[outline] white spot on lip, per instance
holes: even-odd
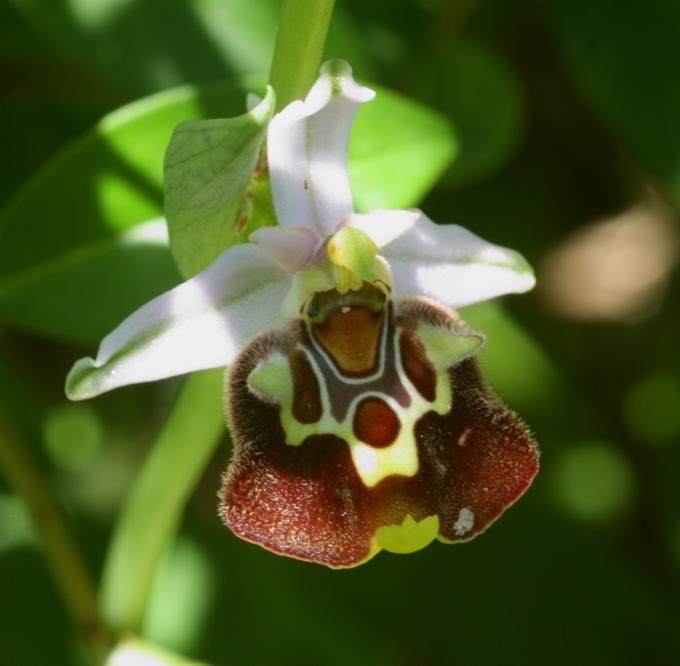
[[[341,312],[342,314],[346,314],[351,311],[349,306],[344,306],[342,307],[341,308]]]
[[[463,536],[470,531],[471,531],[474,525],[474,514],[468,507],[460,509],[458,517],[453,526],[454,533],[458,536]]]

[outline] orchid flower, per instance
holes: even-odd
[[[418,210],[377,210],[362,214],[354,212],[347,170],[347,155],[351,124],[360,105],[372,99],[375,93],[355,82],[346,63],[335,61],[327,64],[305,100],[293,102],[271,120],[267,136],[268,164],[278,226],[259,229],[250,236],[250,243],[230,248],[201,273],[137,310],[102,341],[96,358],[77,361],[67,380],[67,394],[74,399],[88,398],[117,387],[214,367],[227,367],[227,414],[235,450],[221,490],[220,516],[236,535],[278,553],[339,568],[361,564],[382,549],[411,553],[436,539],[446,542],[467,541],[482,531],[526,490],[538,470],[538,448],[519,419],[505,407],[483,381],[475,357],[486,338],[465,325],[453,309],[508,293],[528,291],[535,284],[531,268],[517,252],[490,244],[460,226],[435,224]]]

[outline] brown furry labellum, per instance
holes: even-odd
[[[422,299],[403,301],[395,308],[377,288],[366,284],[361,291],[343,295],[332,291],[314,297],[302,319],[290,323],[287,328],[258,336],[241,353],[228,378],[228,408],[235,449],[221,492],[220,513],[225,523],[239,536],[278,553],[335,567],[350,567],[364,562],[386,545],[376,537],[382,527],[437,516],[436,536],[443,542],[467,541],[483,531],[526,491],[538,470],[538,448],[524,425],[485,384],[476,361],[462,343],[474,336],[454,313]],[[267,381],[255,380],[260,370]]]

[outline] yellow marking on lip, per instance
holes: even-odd
[[[389,525],[380,527],[376,530],[374,539],[378,546],[390,552],[401,554],[411,553],[426,547],[437,537],[439,529],[439,518],[436,514],[426,517],[418,522],[408,513],[400,525]]]
[[[444,415],[451,409],[453,388],[447,368],[450,362],[475,351],[483,341],[483,337],[466,330],[461,333],[436,327],[420,322],[414,335],[423,335],[426,356],[433,364],[436,377],[434,395],[424,398],[405,370],[400,347],[401,326],[397,325],[391,338],[383,337],[384,354],[394,354],[397,372],[410,399],[408,407],[403,407],[390,394],[370,389],[355,396],[342,421],[335,420],[331,407],[331,398],[321,370],[309,351],[299,342],[296,349],[304,354],[318,385],[320,408],[308,422],[300,422],[293,413],[293,373],[288,359],[275,358],[255,371],[248,380],[252,388],[275,399],[281,406],[280,419],[288,446],[299,446],[310,436],[325,434],[334,435],[346,441],[355,470],[365,486],[371,489],[389,476],[414,477],[419,471],[418,446],[416,439],[416,424],[428,411]],[[323,354],[332,370],[339,359],[341,368],[351,371],[345,378],[348,383],[354,384],[363,378],[352,377],[352,372],[374,370],[381,329],[384,337],[387,312],[384,308],[384,299],[372,298],[381,290],[374,285],[365,284],[362,291],[342,296],[332,289],[317,293],[309,304],[306,320],[307,329],[319,352]],[[354,428],[354,419],[358,405],[371,395],[386,402],[397,417],[400,427],[395,440],[387,446],[380,447],[362,442]],[[465,447],[471,434],[468,429],[460,434],[457,444]],[[362,353],[354,359],[349,352],[356,346]],[[342,352],[340,359],[328,355],[330,351]]]
[[[319,434],[333,434],[347,442],[354,467],[364,485],[369,488],[374,487],[384,479],[393,475],[411,477],[416,475],[419,468],[418,451],[415,433],[416,422],[427,412],[433,411],[439,414],[446,414],[451,407],[452,391],[448,372],[443,369],[437,369],[436,397],[434,402],[425,400],[405,375],[399,354],[399,336],[397,331],[392,342],[397,359],[397,370],[411,399],[410,407],[404,408],[389,396],[379,392],[369,391],[356,397],[342,422],[337,422],[330,412],[330,397],[321,373],[314,361],[312,365],[319,381],[323,408],[320,420],[312,424],[302,424],[293,417],[288,401],[282,404],[281,420],[286,436],[286,445],[299,446],[309,436]],[[354,433],[353,422],[357,406],[363,400],[372,394],[386,401],[397,415],[401,426],[399,434],[393,443],[383,448],[377,448],[361,442]]]
[[[397,475],[411,477],[417,473],[419,464],[415,439],[412,430],[408,431],[402,427],[402,431],[394,443],[388,447],[377,448],[359,441],[354,437],[349,441],[352,459],[355,467],[364,484],[368,487],[372,487],[388,476]]]

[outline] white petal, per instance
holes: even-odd
[[[371,100],[375,93],[353,81],[350,67],[342,61],[333,61],[323,66],[320,76],[304,101],[293,102],[271,120],[268,132],[268,160],[274,201],[279,224],[285,226],[305,226],[324,238],[333,232],[342,219],[354,211],[347,170],[347,151],[352,122],[360,104]]]
[[[256,334],[277,326],[281,319],[280,310],[291,283],[290,277],[253,245],[241,245],[230,248],[200,274],[146,304],[126,319],[102,341],[96,359],[84,358],[75,363],[66,381],[66,392],[70,399],[85,399],[124,385],[150,381],[198,370],[229,365],[247,341]]]
[[[388,244],[410,229],[419,219],[420,215],[419,211],[403,210],[376,210],[369,213],[351,215],[344,224],[364,231],[379,248]]]
[[[257,230],[250,235],[249,240],[287,272],[293,273],[303,269],[312,259],[321,243],[321,239],[312,231],[304,227],[264,227]]]
[[[381,254],[391,265],[395,295],[399,298],[414,296],[428,296],[452,308],[457,308],[505,294],[526,292],[534,286],[535,280],[531,267],[521,255],[513,250],[491,244],[462,227],[455,225],[437,225],[420,212],[420,219],[407,231],[383,248]]]

